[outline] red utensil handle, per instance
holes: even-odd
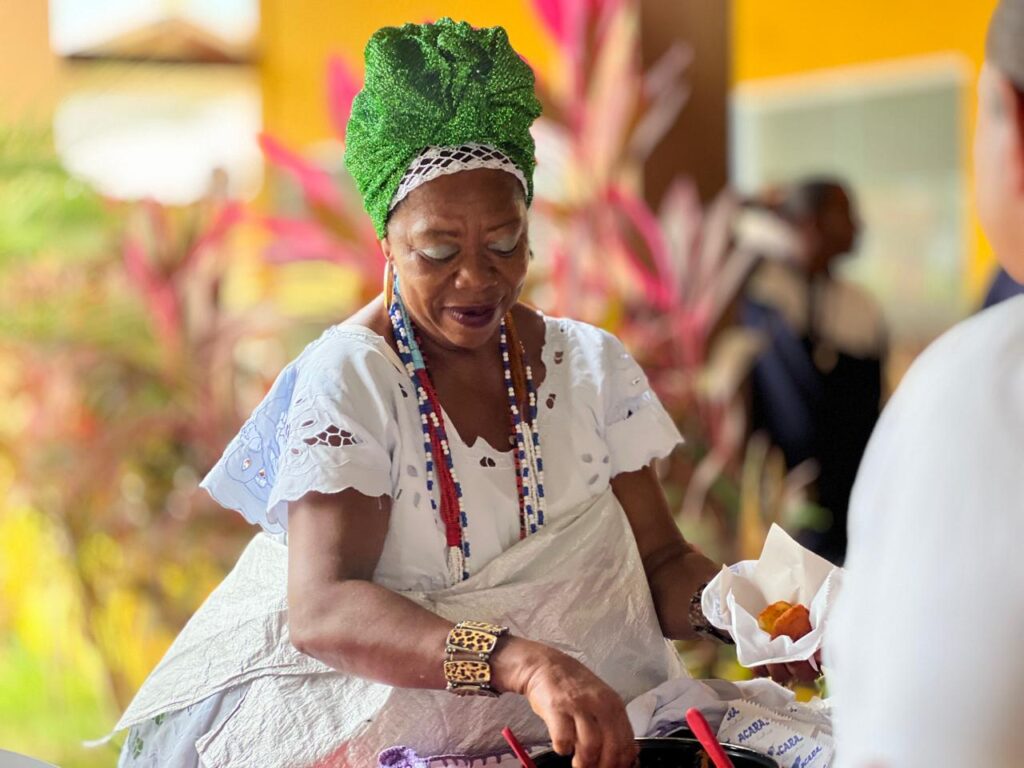
[[[733,764],[721,745],[704,716],[698,708],[692,708],[687,711],[686,716],[687,723],[694,734],[710,757],[716,768],[734,768]]]
[[[537,768],[535,763],[515,736],[509,727],[505,727],[502,731],[502,735],[524,768]]]

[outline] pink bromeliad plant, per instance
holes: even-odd
[[[640,193],[643,163],[677,117],[688,96],[681,76],[689,57],[683,47],[673,47],[646,73],[640,61],[637,3],[626,0],[535,0],[534,5],[557,47],[561,61],[554,76],[537,84],[545,112],[534,127],[539,159],[533,235],[543,260],[536,276],[547,289],[538,288],[538,299],[548,310],[614,325],[622,301],[630,296],[658,299],[665,291],[650,268],[660,266],[641,262],[631,243],[622,239],[622,224],[650,212]]]
[[[561,55],[560,79],[539,84],[545,111],[535,127],[539,160],[533,234],[539,259],[532,281],[539,306],[604,325],[619,334],[645,367],[655,391],[676,418],[688,440],[687,449],[678,453],[667,478],[684,522],[709,529],[703,539],[723,557],[735,556],[762,538],[767,520],[777,518],[794,497],[760,447],[748,451],[746,413],[741,390],[752,341],[728,319],[751,264],[747,255],[733,248],[731,233],[738,202],[726,191],[707,209],[701,204],[694,185],[682,176],[671,185],[656,211],[640,195],[643,165],[685,105],[689,92],[683,78],[690,54],[683,46],[672,47],[647,71],[640,61],[638,4],[630,0],[534,0],[534,5]]]
[[[275,171],[297,188],[301,202],[300,210],[286,215],[275,213],[258,217],[270,238],[265,254],[269,262],[280,264],[299,261],[324,261],[344,266],[354,271],[360,283],[362,297],[368,299],[380,289],[385,264],[371,221],[363,212],[361,200],[350,177],[344,172],[332,174],[298,152],[287,147],[283,141],[269,133],[263,133],[258,140],[266,160]],[[340,58],[332,57],[327,64],[327,102],[332,125],[338,141],[343,142],[352,102],[361,85]]]
[[[149,200],[136,203],[101,201],[90,191],[96,211],[78,225],[91,231],[88,249],[76,254],[57,235],[16,269],[0,263],[0,280],[9,289],[0,293],[0,360],[6,373],[0,385],[11,421],[0,433],[0,463],[15,466],[13,490],[47,525],[64,556],[78,608],[74,622],[61,630],[84,638],[102,659],[104,695],[122,708],[186,619],[232,561],[251,531],[232,516],[223,514],[197,486],[199,474],[215,460],[249,408],[271,383],[283,322],[268,306],[230,307],[222,293],[237,254],[236,233],[248,215],[241,203],[215,195],[199,204],[171,208]],[[59,185],[52,196],[35,201],[42,210],[65,194]],[[51,163],[46,173],[65,174]],[[254,345],[270,355],[253,355]]]

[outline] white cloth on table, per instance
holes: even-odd
[[[425,754],[454,750],[469,752],[500,747],[500,727],[517,723],[527,739],[543,739],[543,728],[520,697],[503,697],[500,704],[469,702],[441,692],[399,690],[347,677],[294,650],[288,640],[286,585],[288,503],[313,490],[331,493],[352,487],[367,495],[392,496],[389,532],[373,579],[455,620],[468,617],[501,621],[525,636],[548,642],[584,661],[627,699],[683,672],[672,650],[662,638],[633,538],[609,484],[614,475],[640,468],[670,452],[682,439],[636,363],[613,335],[572,320],[545,318],[544,380],[538,394],[539,426],[545,463],[546,527],[520,543],[513,459],[480,439],[468,446],[447,419],[453,455],[469,518],[469,581],[449,585],[443,528],[427,497],[422,436],[414,389],[399,360],[383,338],[362,326],[334,325],[287,367],[203,484],[222,505],[235,509],[269,533],[256,537],[233,571],[190,622],[136,696],[116,728],[132,728],[129,738],[147,733],[136,760],[160,759],[144,745],[153,742],[159,751],[179,748],[157,738],[156,717],[173,718],[196,749],[195,765],[297,765],[333,754],[344,764],[363,765],[380,749],[402,742]],[[212,725],[184,715],[187,707],[223,713]],[[240,697],[235,709],[217,703],[228,695]]]
[[[255,537],[232,572],[186,626],[126,712],[117,728],[137,726],[167,711],[195,705],[244,687],[239,705],[200,736],[196,745],[201,765],[278,767],[311,765],[370,766],[383,748],[404,744],[422,755],[487,752],[502,749],[501,727],[508,725],[529,745],[546,741],[546,729],[521,695],[505,695],[498,699],[460,698],[442,691],[399,689],[342,674],[295,650],[288,640],[286,579],[287,548],[263,533]],[[614,494],[608,489],[587,506],[564,516],[506,551],[467,580],[435,592],[403,592],[409,599],[453,621],[469,616],[505,622],[515,634],[541,639],[584,663],[627,700],[684,673],[672,645],[663,638],[630,527]]]
[[[1024,296],[987,310],[957,326],[932,345],[914,364],[883,415],[862,464],[852,499],[847,573],[825,645],[835,706],[838,768],[984,765],[999,768],[1021,765],[1024,758],[1024,656],[1018,651],[1024,632],[1024,344]]]

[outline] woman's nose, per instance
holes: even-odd
[[[473,250],[465,256],[460,265],[456,277],[456,287],[464,289],[484,289],[492,287],[497,281],[497,271],[489,255],[482,248]]]

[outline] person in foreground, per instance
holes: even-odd
[[[681,437],[636,363],[614,336],[584,323],[546,316],[518,302],[530,259],[527,212],[533,192],[534,146],[528,128],[540,112],[532,74],[499,28],[479,29],[447,20],[379,30],[367,45],[365,86],[354,102],[346,139],[346,161],[376,228],[387,264],[384,295],[329,330],[289,365],[202,484],[222,504],[262,527],[230,575],[196,614],[147,680],[117,727],[129,729],[121,765],[371,766],[382,750],[402,744],[422,755],[498,752],[506,724],[526,743],[552,741],[557,752],[575,753],[574,766],[630,766],[637,752],[623,702],[684,673],[668,639],[714,631],[699,612],[699,592],[719,567],[685,543],[673,521],[652,463],[678,445]],[[814,674],[801,666],[778,674]]]
[[[1019,652],[1024,630],[1024,436],[1024,297],[1015,297],[962,323],[934,343],[912,367],[883,415],[861,467],[851,502],[848,571],[825,644],[836,713],[837,768],[906,768],[967,765],[1006,768],[1024,765],[1024,656]],[[986,61],[980,79],[975,157],[978,213],[1000,263],[1018,281],[1024,279],[1024,0],[1002,0],[990,23]]]

